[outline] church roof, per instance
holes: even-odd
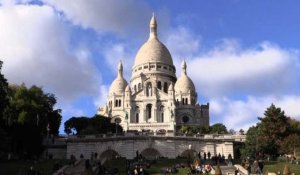
[[[110,87],[109,94],[111,95],[115,93],[116,94],[122,94],[127,86],[128,85],[127,81],[123,78],[123,66],[121,62],[120,62],[118,66],[118,74],[117,78],[113,81]]]
[[[182,71],[181,75],[177,80],[175,84],[175,90],[178,94],[180,92],[184,93],[193,92],[191,93],[196,92],[195,87],[193,82],[188,76],[186,70],[186,63],[187,62],[183,61],[182,66]]]
[[[150,22],[150,32],[149,39],[142,45],[137,54],[135,58],[135,60],[134,67],[140,65],[144,63],[153,62],[158,62],[173,66],[173,61],[171,55],[169,51],[165,45],[159,41],[157,34],[157,23],[154,15],[153,15]]]

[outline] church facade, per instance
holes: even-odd
[[[140,48],[136,55],[134,64],[132,68],[132,72],[130,84],[123,78],[123,66],[121,61],[118,66],[118,74],[116,78],[111,84],[105,107],[99,108],[97,112],[99,114],[111,118],[111,122],[117,123],[121,125],[125,131],[133,130],[134,131],[142,131],[144,130],[156,132],[160,131],[165,132],[174,132],[183,126],[209,126],[209,104],[201,105],[197,103],[198,97],[194,84],[187,73],[187,64],[183,60],[181,67],[181,74],[179,78],[176,77],[176,71],[171,54],[167,48],[159,39],[157,33],[157,22],[153,15],[150,22],[150,34],[149,38]]]

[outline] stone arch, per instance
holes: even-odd
[[[188,149],[184,151],[183,151],[180,156],[183,157],[190,158],[194,158],[197,154],[198,153],[194,150],[192,149]]]
[[[112,122],[110,123],[116,123],[117,121],[118,124],[122,122],[122,120],[121,116],[117,115],[115,116],[113,116],[110,121]]]
[[[106,150],[101,153],[99,158],[101,159],[99,160],[108,160],[115,159],[115,158],[120,156],[120,154],[116,151],[112,149],[108,149]]]
[[[147,159],[155,159],[161,156],[161,154],[157,149],[153,148],[148,148],[144,149],[141,153],[141,155]]]

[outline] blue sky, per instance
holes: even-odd
[[[257,117],[263,115],[265,109],[273,103],[283,109],[288,116],[300,120],[300,37],[299,33],[300,29],[300,2],[295,0],[285,1],[265,1],[255,0],[247,1],[235,0],[219,1],[215,0],[207,1],[190,0],[186,1],[173,0],[157,1],[127,0],[112,0],[108,1],[100,0],[43,0],[39,1],[19,0],[0,0],[0,59],[4,61],[3,72],[10,83],[25,83],[29,86],[35,84],[43,87],[45,91],[55,94],[58,100],[57,107],[63,109],[63,122],[72,116],[92,116],[96,111],[98,107],[104,105],[108,90],[116,75],[118,61],[123,60],[125,77],[129,82],[135,55],[139,48],[148,39],[149,21],[153,11],[157,17],[159,38],[170,49],[179,76],[180,64],[183,59],[187,60],[188,74],[196,86],[199,104],[210,102],[211,124],[220,122],[225,124],[228,129],[246,129],[257,122]]]

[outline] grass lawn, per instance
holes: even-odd
[[[44,175],[52,175],[54,171],[54,165],[60,161],[58,160],[47,160],[40,162],[37,163],[32,161],[27,161],[22,160],[18,161],[14,161],[4,162],[0,162],[0,174],[3,175],[22,175],[27,174],[28,170],[29,170],[30,166],[33,166],[35,170],[41,171],[40,172]],[[64,165],[68,163],[68,161],[66,160],[61,160],[62,165]]]
[[[280,171],[281,173],[282,175],[283,173],[284,167],[287,163],[288,165],[288,166],[291,172],[295,173],[295,175],[300,175],[300,164],[296,165],[298,164],[294,164],[283,162],[265,162],[265,165],[263,169],[264,175],[267,171],[270,172],[276,172]]]

